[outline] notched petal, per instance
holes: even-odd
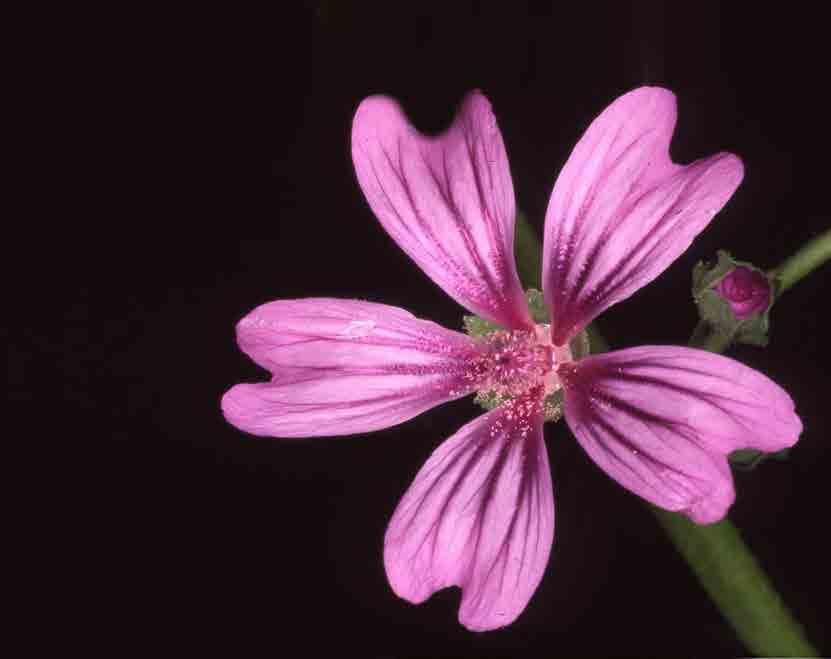
[[[550,473],[542,432],[542,419],[538,400],[518,399],[472,421],[444,443],[430,457],[399,504],[386,533],[384,559],[390,585],[400,597],[419,604],[437,590],[454,585],[462,588],[459,622],[477,632],[509,625],[524,609],[543,576],[553,540],[554,512]]]
[[[565,386],[565,418],[579,442],[598,465],[623,486],[651,502],[666,509],[683,512],[699,524],[721,520],[735,497],[727,456],[739,448],[755,448],[770,452],[794,445],[803,427],[786,392],[762,374],[727,357],[699,350],[667,346],[646,346],[592,356],[564,367],[560,374]]]
[[[544,236],[543,281],[545,293],[552,315],[552,337],[561,345],[608,307],[628,297],[662,273],[686,249],[732,195],[744,176],[741,160],[730,153],[720,153],[683,166],[672,162],[668,153],[676,119],[675,95],[663,88],[642,87],[620,97],[594,120],[574,149],[555,184],[546,215]]]
[[[411,125],[397,103],[388,97],[376,96],[363,100],[356,113],[352,130],[352,156],[359,183],[373,211],[389,234],[429,277],[459,303],[476,314],[509,328],[529,327],[530,323],[513,256],[515,203],[512,183],[503,141],[488,101],[480,92],[471,92],[465,99],[452,126],[440,136],[428,137],[421,134]]]
[[[259,436],[302,437],[360,433],[396,425],[440,403],[469,394],[475,385],[468,377],[469,366],[482,349],[468,337],[417,317],[402,309],[366,301],[313,298],[298,300],[283,300],[261,305],[237,325],[237,339],[242,350],[272,374],[272,382],[238,385],[227,392],[221,405],[227,420],[238,428]]]

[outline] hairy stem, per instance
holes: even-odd
[[[740,639],[753,654],[771,657],[816,657],[820,654],[805,638],[803,630],[786,606],[736,528],[728,519],[706,526],[697,525],[682,515],[650,506],[658,521],[676,548],[686,561],[711,599],[734,629]]]
[[[518,274],[525,288],[533,288],[541,290],[542,250],[535,230],[522,212],[518,210],[516,224],[514,250],[516,258]]]
[[[779,282],[779,288],[778,292],[780,295],[796,283],[831,259],[831,229],[828,229],[804,245],[790,257],[786,259],[776,268],[771,272]]]

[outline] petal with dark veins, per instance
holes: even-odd
[[[736,449],[752,448],[771,453],[795,444],[803,427],[788,393],[761,373],[727,357],[696,349],[667,346],[645,346],[591,356],[559,368],[565,391],[565,417],[578,442],[604,471],[626,488],[658,506],[687,514],[694,521],[707,524],[724,517],[735,496],[727,456]]]
[[[552,318],[552,339],[561,346],[604,310],[626,298],[661,274],[692,242],[730,198],[743,178],[743,166],[738,157],[724,152],[683,166],[670,161],[669,147],[676,120],[675,95],[663,88],[643,87],[621,96],[593,121],[573,151],[555,183],[545,218],[543,266],[543,287]]]
[[[238,323],[237,340],[243,351],[273,374],[272,382],[236,385],[223,396],[222,407],[226,420],[242,430],[260,436],[295,437],[342,435],[376,430],[399,424],[434,406],[470,393],[476,384],[469,367],[483,349],[465,335],[417,318],[403,309],[365,301],[322,298],[276,301],[260,306]]]
[[[386,532],[384,558],[388,578],[396,594],[412,603],[421,603],[437,590],[454,585],[463,589],[458,620],[466,627],[477,632],[509,625],[524,609],[543,576],[553,542],[554,510],[550,471],[543,436],[539,400],[520,397],[472,421],[444,443],[432,454],[399,504]]]
[[[532,324],[517,273],[513,254],[515,210],[514,192],[506,153],[500,132],[488,101],[480,92],[471,92],[465,99],[454,122],[446,132],[436,137],[423,136],[409,122],[398,104],[388,97],[375,96],[364,99],[355,114],[352,131],[352,156],[359,183],[373,211],[388,233],[434,282],[461,305],[476,314],[511,329],[529,328]]]

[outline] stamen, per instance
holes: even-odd
[[[510,332],[500,331],[486,337],[487,348],[485,354],[487,379],[484,387],[498,393],[515,396],[520,395],[539,382],[552,367],[552,347],[539,344],[533,332],[521,331]]]
[[[546,420],[558,420],[562,414],[562,400],[561,383],[555,370],[561,365],[571,360],[571,352],[568,346],[558,347],[551,344],[549,324],[540,324],[532,330],[494,331],[479,339],[483,349],[479,357],[470,363],[465,377],[478,391],[475,401],[488,410],[530,395],[542,405]]]

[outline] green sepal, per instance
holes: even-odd
[[[544,422],[554,422],[562,418],[564,397],[562,388],[545,397],[543,404],[543,410]],[[479,405],[487,411],[490,411],[498,407],[510,399],[510,396],[499,394],[493,391],[481,391],[476,393],[473,402]]]
[[[510,397],[505,395],[499,394],[493,391],[479,391],[474,397],[473,402],[481,406],[487,411],[491,411],[509,399]]]
[[[693,267],[693,296],[697,299],[700,294],[718,284],[718,282],[736,267],[737,263],[726,250],[719,250],[717,253],[717,262],[714,264],[702,261],[700,261]]]
[[[474,338],[478,338],[486,336],[496,331],[503,331],[506,329],[499,325],[475,315],[464,315],[463,320],[464,330],[470,336]],[[542,292],[533,288],[529,288],[525,294],[530,316],[535,323],[544,324],[549,322],[549,317]]]
[[[496,324],[475,315],[465,315],[463,318],[464,329],[467,334],[473,338],[478,338],[486,336],[496,331],[504,329]]]
[[[559,389],[548,396],[544,398],[543,406],[544,422],[557,422],[563,415],[563,411],[564,393],[562,389]]]
[[[708,323],[710,327],[722,333],[730,335],[735,335],[741,323],[734,315],[727,300],[726,300],[714,290],[710,289],[704,289],[695,299],[700,318]]]
[[[769,313],[767,311],[762,314],[746,319],[741,325],[734,339],[738,342],[753,345],[760,347],[766,347],[769,342],[768,332],[769,330]]]
[[[538,324],[544,324],[550,322],[548,310],[545,304],[544,297],[542,292],[533,288],[529,288],[526,292],[526,299],[531,317],[534,322]]]
[[[742,449],[732,452],[729,456],[729,460],[732,466],[739,470],[751,470],[755,468],[764,461],[769,459],[786,460],[791,449],[787,448],[780,451],[771,453],[767,453],[752,449]]]

